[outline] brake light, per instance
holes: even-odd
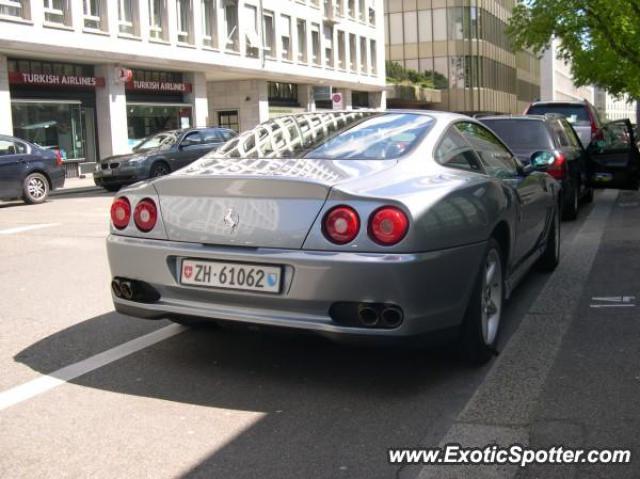
[[[360,229],[360,219],[356,211],[352,208],[348,206],[337,206],[328,211],[323,220],[323,231],[326,238],[330,241],[336,244],[345,244],[354,240]]]
[[[601,139],[602,135],[601,131],[598,127],[596,121],[594,113],[588,105],[586,105],[587,112],[589,117],[591,129],[591,136],[592,140],[596,140]]]
[[[56,160],[56,166],[60,167],[61,166],[63,165],[63,158],[61,153],[60,150],[55,150]]]
[[[121,230],[127,227],[130,221],[131,215],[131,206],[129,200],[125,197],[119,197],[114,200],[112,204],[110,213],[111,215],[111,221],[115,228]]]
[[[143,232],[149,232],[155,227],[158,215],[157,212],[157,208],[154,201],[148,198],[147,198],[140,201],[136,206],[134,212],[134,221],[138,229]]]
[[[554,162],[550,164],[547,170],[547,173],[556,179],[561,180],[565,178],[567,166],[566,163],[566,159],[564,155],[560,153],[556,153]]]
[[[369,234],[372,240],[379,244],[386,246],[394,245],[403,239],[408,231],[409,221],[405,213],[399,208],[390,206],[386,206],[375,211],[371,216],[369,220]]]

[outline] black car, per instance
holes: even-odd
[[[59,151],[46,149],[37,145],[15,137],[0,135],[0,199],[7,200],[22,198],[27,204],[35,204],[44,202],[47,198],[50,191],[63,187],[65,180],[65,170],[62,157]]]
[[[502,116],[486,117],[479,119],[502,138],[524,164],[532,163],[535,157],[535,162],[546,161],[547,165],[545,171],[562,183],[563,203],[562,208],[563,218],[572,220],[577,217],[580,201],[591,202],[593,198],[593,190],[588,181],[587,152],[583,147],[574,129],[563,116],[550,114],[541,116],[536,115],[520,116]]]
[[[168,174],[187,165],[236,136],[236,132],[230,129],[213,127],[166,131],[147,137],[135,146],[131,154],[114,156],[102,160],[98,163],[94,177],[95,184],[111,191],[117,191],[120,187],[143,180]]]

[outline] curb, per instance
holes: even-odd
[[[93,192],[98,192],[102,191],[107,192],[101,188],[97,186],[90,186],[88,187],[83,187],[64,189],[52,191],[49,194],[49,196],[62,196],[66,195]]]

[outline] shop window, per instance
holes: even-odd
[[[346,53],[345,51],[346,47],[345,43],[346,41],[345,32],[339,31],[337,35],[337,42],[338,64],[338,69],[345,69],[346,63],[346,56],[345,58]]]
[[[325,51],[325,67],[329,67],[329,68],[333,67],[333,61],[334,63],[333,54],[333,41],[334,31],[332,26],[325,24],[323,29],[324,37]]]
[[[131,35],[135,36],[139,34],[137,15],[138,7],[137,0],[118,0],[118,23],[119,33],[127,35]]]
[[[25,19],[30,19],[29,5],[30,2],[26,0],[0,0],[0,18],[4,16],[5,17]]]
[[[192,21],[193,15],[192,11],[191,0],[176,0],[177,30],[178,42],[181,43],[189,44],[193,42],[192,33]]]
[[[263,16],[263,24],[264,46],[264,52],[266,56],[271,57],[275,57],[275,39],[274,20],[274,16],[273,12],[264,11]]]
[[[67,0],[44,0],[44,7],[45,21],[46,23],[69,26],[71,25],[71,14],[69,5]]]
[[[236,0],[223,0],[225,29],[225,49],[236,52],[240,50],[239,44],[238,23],[238,4]]]
[[[152,39],[161,40],[166,40],[165,29],[166,4],[165,0],[148,0],[149,16],[149,34]]]
[[[217,0],[201,0],[203,42],[204,46],[212,48],[218,48],[217,7]]]
[[[246,49],[245,56],[258,58],[261,44],[259,35],[258,34],[258,26],[257,7],[249,4],[245,4],[245,12],[244,16],[245,22],[244,27],[245,31]]]
[[[281,42],[281,58],[284,60],[292,60],[291,41],[291,17],[286,15],[280,15],[279,19],[280,21],[279,27]]]
[[[302,19],[297,19],[297,51],[298,61],[303,62],[307,62],[307,36],[306,21]]]
[[[108,27],[107,23],[106,0],[84,0],[83,5],[84,23],[84,27],[88,29],[103,31],[107,31]]]
[[[142,139],[163,131],[190,128],[191,124],[192,109],[189,105],[159,103],[155,104],[143,103],[127,102],[127,118],[129,147],[139,143]]]
[[[232,130],[238,132],[240,131],[239,118],[239,114],[238,110],[227,110],[225,111],[219,111],[217,117],[218,115],[218,126],[223,128],[227,128]]]
[[[298,97],[298,85],[294,83],[272,82],[268,82],[268,100],[270,105],[283,106],[299,106]]]
[[[320,25],[311,23],[311,52],[312,58],[311,60],[314,65],[320,65]]]

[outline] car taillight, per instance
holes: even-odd
[[[360,229],[360,219],[356,211],[352,208],[348,206],[338,206],[331,209],[325,216],[323,222],[323,230],[324,234],[328,240],[336,244],[345,244],[354,240]]]
[[[63,158],[61,153],[59,150],[55,150],[56,160],[56,166],[60,167],[61,166],[63,165]]]
[[[565,178],[566,172],[566,160],[565,156],[558,152],[555,156],[555,160],[548,166],[547,173],[556,179],[561,180]]]
[[[392,206],[386,206],[375,211],[371,216],[369,220],[369,234],[372,240],[379,244],[387,246],[396,244],[404,238],[408,230],[409,225],[409,221],[406,214],[400,209]]]
[[[111,215],[111,220],[114,227],[121,230],[127,227],[130,221],[131,215],[131,207],[130,203],[128,199],[124,197],[119,197],[114,200],[112,204],[110,213]]]
[[[136,206],[134,212],[134,221],[138,229],[143,232],[149,232],[155,227],[157,220],[157,208],[154,201],[148,198],[147,198],[140,201]]]

